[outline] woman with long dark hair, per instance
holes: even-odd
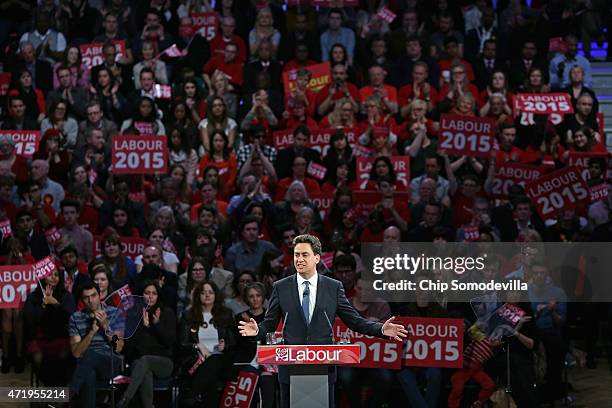
[[[39,150],[33,155],[32,160],[42,159],[49,163],[49,178],[67,187],[68,178],[70,171],[70,167],[72,155],[71,153],[62,147],[62,136],[59,130],[54,128],[50,128],[44,131],[39,147]]]
[[[323,159],[323,163],[327,169],[327,174],[335,174],[337,165],[341,160],[350,163],[350,174],[354,179],[355,171],[355,160],[351,146],[348,138],[342,130],[338,130],[330,137],[329,148],[326,155]]]
[[[200,122],[198,126],[200,134],[200,141],[204,151],[210,151],[211,147],[211,138],[214,131],[219,130],[225,133],[228,139],[228,149],[232,150],[236,141],[237,125],[236,121],[232,119],[228,116],[226,107],[223,98],[215,97],[208,106],[207,113],[207,117]]]
[[[217,387],[217,381],[226,379],[232,371],[233,355],[238,336],[236,326],[231,311],[224,306],[223,295],[213,282],[205,281],[196,285],[193,291],[191,308],[181,320],[179,332],[180,340],[180,359],[183,374],[188,377],[189,387],[183,390],[181,394],[181,407],[193,407],[199,394],[203,394],[204,404],[208,407],[217,407],[219,403],[219,395]]]
[[[33,368],[45,386],[59,386],[67,383],[70,376],[72,357],[70,353],[70,346],[68,332],[68,323],[70,316],[76,310],[74,298],[64,287],[64,274],[57,269],[53,273],[38,282],[38,288],[28,296],[24,306],[24,314],[27,343],[28,341],[27,352],[31,357]]]
[[[136,267],[132,260],[122,253],[120,236],[114,233],[109,233],[102,238],[101,245],[101,255],[98,257],[103,260],[110,271],[112,275],[112,288],[119,288],[127,284],[133,284],[136,277]]]
[[[72,87],[79,87],[86,90],[90,84],[90,71],[82,62],[82,55],[80,49],[77,45],[71,45],[65,48],[62,60],[54,65],[53,72],[57,72],[58,67],[69,67],[71,74],[71,81]],[[60,85],[57,75],[53,75],[53,88],[57,89]]]
[[[210,148],[202,157],[199,163],[200,174],[203,174],[205,169],[209,166],[214,166],[218,168],[219,172],[219,181],[222,187],[221,193],[224,197],[229,196],[231,191],[234,189],[237,175],[237,159],[235,154],[230,150],[228,138],[224,132],[219,130],[213,130],[210,136]]]
[[[205,99],[201,96],[197,82],[192,79],[186,79],[182,84],[180,100],[184,102],[191,112],[191,119],[196,123],[198,123],[205,118],[207,110],[207,104]]]
[[[192,148],[199,144],[198,136],[197,123],[193,121],[191,110],[184,101],[180,100],[175,102],[171,108],[169,117],[166,121],[166,127],[179,129],[185,134],[189,141]],[[170,134],[169,130],[167,134]]]
[[[123,205],[118,204],[113,208],[111,221],[110,225],[106,228],[103,234],[112,233],[119,235],[121,237],[140,237],[139,230],[133,226],[129,211],[127,207]]]
[[[198,165],[198,157],[196,151],[192,147],[190,139],[185,130],[179,127],[172,126],[168,130],[168,140],[169,164],[172,166],[180,165],[186,173],[185,177],[185,181],[188,186],[191,187],[195,178]]]
[[[126,103],[126,100],[119,90],[120,84],[115,78],[110,69],[103,66],[97,72],[97,78],[93,78],[94,86],[90,87],[91,99],[97,99],[100,103],[104,115],[103,116],[119,125],[123,116],[123,112],[122,111]]]
[[[187,268],[187,272],[179,276],[178,282],[177,303],[177,316],[182,317],[184,312],[191,306],[192,292],[194,287],[198,284],[203,282],[207,279],[210,268],[210,262],[202,257],[196,256],[191,259]]]
[[[138,391],[141,405],[148,408],[153,407],[154,378],[165,378],[171,376],[174,366],[173,359],[173,348],[176,341],[176,318],[171,308],[164,306],[160,288],[155,282],[144,282],[142,294],[146,308],[142,312],[142,323],[138,325],[136,332],[126,340],[125,354],[131,362],[130,384],[117,404],[117,408],[126,408],[131,400]]]

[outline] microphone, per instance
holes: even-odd
[[[283,338],[283,342],[285,338],[284,332],[287,320],[288,314],[288,310],[285,314],[283,321],[282,329],[281,331]]]
[[[333,341],[334,337],[333,333],[333,325],[332,325],[327,313],[326,314],[326,310],[323,310],[323,312],[325,316],[327,321],[330,328],[332,341]]]

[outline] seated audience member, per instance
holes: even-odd
[[[96,406],[96,385],[98,380],[107,380],[117,375],[121,367],[121,359],[118,354],[113,354],[113,367],[115,371],[111,373],[111,346],[119,354],[123,349],[124,343],[123,339],[125,327],[125,322],[118,309],[101,301],[99,289],[95,283],[91,282],[83,285],[78,292],[77,298],[84,304],[84,309],[73,313],[70,317],[68,329],[70,340],[70,348],[73,357],[77,359],[76,367],[70,382],[70,390],[72,395],[77,395],[80,407],[91,407]],[[119,338],[116,342],[114,336]]]

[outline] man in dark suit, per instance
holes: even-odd
[[[475,61],[482,52],[486,41],[490,40],[499,41],[499,34],[497,29],[494,25],[495,19],[495,11],[491,8],[485,8],[482,13],[481,26],[470,30],[469,31],[466,36],[464,50],[464,57],[470,61]]]
[[[276,170],[278,179],[292,176],[292,164],[295,157],[299,155],[304,157],[308,162],[313,161],[320,164],[320,156],[318,152],[312,148],[306,147],[311,135],[309,129],[305,126],[299,126],[293,133],[293,146],[279,150],[276,162]]]
[[[32,118],[25,115],[26,109],[25,102],[21,96],[17,95],[9,97],[8,107],[9,105],[8,114],[9,114],[2,123],[1,129],[6,130],[35,130],[40,129],[35,118]]]
[[[475,79],[476,84],[480,90],[484,90],[490,81],[492,73],[496,70],[504,70],[506,73],[506,66],[502,59],[497,57],[497,45],[495,40],[491,39],[485,41],[482,53],[476,60],[474,60],[472,65],[476,81]]]
[[[272,59],[272,43],[268,40],[262,40],[257,52],[257,59],[245,65],[243,79],[244,77],[244,83],[243,92],[250,93],[255,91],[254,85],[258,73],[263,72],[267,72],[270,76],[272,87],[278,90],[282,90],[282,83],[281,79],[282,71],[282,67],[277,61]]]
[[[548,66],[545,60],[544,60],[537,55],[537,47],[535,41],[531,40],[527,40],[523,45],[520,58],[512,60],[510,64],[509,75],[510,73],[510,83],[514,90],[517,90],[523,83],[531,68],[538,68],[542,71],[544,84],[548,82]]]
[[[18,73],[24,69],[28,69],[32,75],[33,87],[40,89],[45,94],[51,90],[53,82],[53,72],[51,64],[47,61],[42,59],[37,59],[36,55],[36,51],[31,42],[22,42],[20,45],[20,53],[21,59],[13,63],[7,61],[7,67],[12,73],[13,83],[19,78]]]
[[[377,337],[390,337],[396,340],[406,337],[407,332],[403,326],[391,323],[393,316],[383,324],[370,321],[360,316],[347,299],[341,282],[317,273],[316,266],[320,261],[322,250],[320,240],[314,236],[306,234],[297,237],[293,240],[294,248],[294,265],[298,273],[275,282],[264,321],[259,326],[253,318],[248,322],[241,321],[239,329],[242,336],[255,336],[257,340],[265,340],[267,332],[274,332],[281,318],[285,318],[283,329],[284,343],[289,345],[310,344],[333,344],[333,323],[337,314],[351,330]],[[281,407],[289,407],[289,387],[291,367],[279,366],[279,380],[281,387]],[[335,369],[330,367],[329,407],[334,407],[333,383],[335,380]]]

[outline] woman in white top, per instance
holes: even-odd
[[[208,106],[207,118],[201,121],[198,127],[200,134],[201,145],[198,153],[202,156],[205,152],[210,150],[210,136],[214,130],[219,130],[225,133],[228,138],[228,149],[231,151],[234,147],[236,140],[237,128],[237,124],[235,120],[230,118],[228,115],[225,103],[223,99],[219,97],[215,97]]]
[[[180,355],[182,371],[191,380],[189,386],[180,392],[180,407],[193,407],[199,394],[203,394],[204,407],[218,407],[219,403],[218,381],[224,381],[231,375],[234,354],[238,338],[236,326],[231,311],[222,305],[224,301],[222,294],[213,282],[205,281],[196,285],[193,291],[191,308],[186,312],[181,320],[180,329]]]

